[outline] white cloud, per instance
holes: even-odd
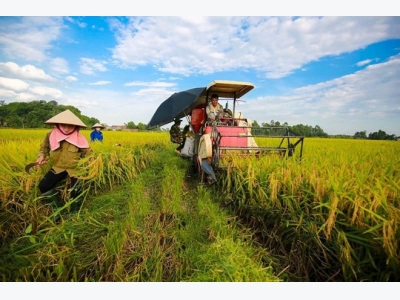
[[[372,60],[370,59],[366,59],[368,60],[364,60],[357,63],[356,65],[359,67],[366,65],[372,62]]]
[[[61,91],[57,89],[44,86],[35,86],[30,88],[30,91],[33,95],[34,98],[39,97],[47,99],[61,99],[65,98],[65,96]]]
[[[65,74],[69,73],[68,63],[66,59],[58,57],[50,60],[50,66],[51,70],[57,74]]]
[[[19,89],[21,90],[16,89],[14,84],[13,88],[9,86],[7,88],[3,89],[0,88],[0,96],[7,99],[11,102],[23,102],[37,100],[39,99],[44,100],[55,100],[53,99],[61,100],[58,104],[62,104],[62,101],[66,99],[65,95],[59,90],[54,88],[50,88],[45,86],[30,86],[26,89]]]
[[[40,80],[30,80],[32,79],[40,79],[47,78],[46,74],[33,66],[25,66],[21,68],[17,65],[13,63],[9,63],[5,64],[0,64],[0,73],[6,73],[12,76],[23,78],[28,78],[25,80],[6,77],[0,77],[0,96],[12,102],[19,101],[30,101],[40,99],[46,99],[50,100],[57,99],[64,99],[65,95],[58,89],[51,87],[42,85],[37,83]],[[48,84],[52,80],[47,80]],[[4,72],[5,70],[10,72]],[[30,83],[26,82],[30,81]]]
[[[354,135],[354,128],[371,132],[381,129],[397,135],[400,130],[400,123],[395,120],[400,120],[400,107],[398,87],[398,80],[400,76],[400,58],[394,57],[385,63],[371,65],[361,71],[325,82],[296,89],[284,96],[264,97],[247,100],[246,105],[240,105],[237,111],[242,111],[246,117],[250,117],[260,123],[272,120],[289,123],[289,125],[301,124],[314,126],[319,124],[328,134],[343,133]],[[396,128],[397,132],[393,132],[393,126],[397,122]],[[389,124],[392,126],[390,131]]]
[[[94,59],[88,58],[81,58],[80,61],[80,69],[81,73],[88,75],[91,75],[98,71],[103,72],[104,72],[108,69],[104,66],[107,64],[105,61],[99,61]]]
[[[14,99],[16,97],[16,93],[11,90],[7,89],[2,89],[0,86],[0,98],[1,100],[8,99]]]
[[[0,43],[2,50],[8,58],[14,59],[18,58],[26,60],[40,62],[47,59],[46,51],[52,47],[52,42],[59,38],[62,25],[62,18],[58,17],[11,17],[9,18],[0,18]]]
[[[78,79],[76,77],[72,76],[67,76],[65,79],[66,81],[71,82],[76,82]]]
[[[65,20],[73,24],[77,24],[76,25],[81,28],[85,28],[87,27],[87,23],[83,22],[82,22],[78,19],[77,18],[65,17]]]
[[[386,17],[322,17],[281,18],[273,17],[150,17],[130,18],[129,24],[122,24],[114,17],[110,24],[115,31],[117,43],[114,48],[100,49],[87,49],[92,57],[101,57],[105,60],[83,57],[78,62],[79,66],[73,65],[80,52],[58,49],[52,57],[53,47],[77,37],[70,31],[65,35],[60,33],[61,28],[72,29],[61,23],[61,18],[0,18],[0,58],[19,57],[32,60],[29,65],[13,58],[0,63],[0,98],[9,101],[31,101],[36,99],[55,100],[60,104],[73,105],[80,108],[84,114],[98,118],[107,123],[148,122],[160,103],[183,86],[187,88],[206,85],[211,77],[228,74],[229,79],[249,78],[257,84],[264,82],[275,84],[280,80],[269,80],[264,78],[281,78],[301,70],[312,73],[312,62],[334,58],[338,66],[343,53],[351,53],[383,40],[400,38],[400,18]],[[282,80],[280,90],[288,91],[285,95],[269,96],[270,91],[259,93],[257,88],[246,96],[246,103],[241,103],[236,109],[257,122],[269,122],[273,120],[295,124],[320,125],[328,134],[345,133],[354,134],[355,130],[376,130],[380,128],[390,133],[386,126],[399,129],[395,133],[400,134],[400,110],[398,86],[400,55],[382,63],[386,59],[377,55],[364,56],[356,65],[365,69],[356,73],[292,90],[289,81]],[[82,22],[81,18],[62,18],[81,27],[92,28],[90,22]],[[85,75],[96,75],[107,72],[107,77],[88,80]],[[127,87],[112,91],[110,77],[113,84]],[[48,74],[64,77],[65,81],[61,83]],[[76,50],[82,42],[76,38]],[[108,39],[105,47],[112,47]],[[111,49],[112,57],[106,57]],[[79,67],[82,74],[77,77]],[[356,67],[353,60],[350,67]],[[38,43],[33,37],[39,37]]]
[[[0,74],[5,75],[9,77],[28,80],[44,82],[52,82],[56,80],[54,78],[46,74],[44,70],[39,69],[32,65],[25,65],[21,67],[17,64],[12,62],[5,63],[0,63]]]
[[[23,81],[18,79],[14,79],[2,77],[0,77],[0,86],[6,89],[11,90],[14,92],[18,92],[27,90],[29,88],[29,84]]]
[[[130,82],[125,84],[124,86],[138,86],[155,87],[162,87],[166,88],[167,87],[172,87],[177,85],[175,83],[167,82],[151,82],[133,81],[135,82]]]
[[[159,102],[164,100],[172,94],[175,92],[173,91],[161,88],[154,87],[150,87],[150,88],[141,89],[135,92],[130,93],[133,99],[140,99],[140,102]]]
[[[154,65],[159,71],[185,75],[197,73],[204,74],[209,74],[221,71],[254,69],[270,78],[279,78],[289,74],[306,64],[325,56],[336,55],[365,47],[372,43],[392,38],[400,38],[400,23],[397,18],[367,17],[325,17],[321,18],[313,17],[303,17],[295,19],[288,17],[279,18],[275,17],[157,17],[155,18],[132,18],[128,25],[123,25],[114,20],[113,27],[117,32],[117,39],[118,43],[113,50],[113,58],[123,66],[135,67],[150,64]]]
[[[91,83],[88,85],[106,85],[111,83],[111,81],[99,81],[97,82]]]

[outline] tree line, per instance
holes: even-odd
[[[0,100],[0,127],[19,128],[47,128],[47,126],[44,122],[59,113],[67,109],[71,111],[84,122],[87,128],[91,128],[94,124],[101,122],[96,118],[87,116],[82,114],[78,108],[70,105],[60,105],[55,101],[36,100],[29,102],[13,102],[6,104],[4,100]],[[127,129],[136,129],[140,131],[146,130],[146,125],[140,122],[136,124],[132,121],[125,123]],[[157,131],[161,129],[153,129]],[[101,124],[105,126],[108,124]]]
[[[398,140],[400,137],[393,134],[388,134],[384,131],[383,130],[379,130],[379,131],[367,134],[369,135],[367,137],[366,131],[364,131],[356,132],[353,137],[357,139],[363,139],[382,140]]]
[[[285,122],[282,124],[278,121],[271,120],[271,123],[263,123],[262,122],[260,126],[256,120],[252,124],[252,128],[274,127],[278,127],[283,126],[288,127],[290,131],[296,135],[308,137],[317,137],[350,138],[359,139],[382,140],[398,140],[400,137],[393,134],[388,134],[382,130],[375,132],[367,134],[366,130],[357,132],[352,136],[348,135],[329,135],[318,125],[314,126],[300,124],[292,126],[289,126],[287,122]]]
[[[59,113],[67,109],[71,110],[77,116],[90,128],[95,124],[101,122],[96,118],[83,115],[79,109],[70,105],[60,105],[55,101],[36,100],[29,102],[12,102],[6,105],[4,100],[0,100],[0,127],[21,128],[45,128],[48,126],[44,122]],[[397,140],[399,137],[393,134],[388,134],[384,131],[380,130],[367,135],[366,131],[357,132],[352,136],[341,135],[339,136],[329,136],[319,125],[313,126],[300,124],[289,126],[287,122],[281,123],[278,121],[271,120],[270,123],[261,122],[261,126],[257,121],[252,121],[252,128],[256,129],[268,127],[288,127],[291,132],[296,135],[308,137],[331,137],[350,138],[361,139],[384,140]],[[136,125],[132,120],[124,124],[129,129],[137,129],[141,131],[146,131],[146,125],[140,122]],[[150,131],[161,131],[158,127]]]
[[[324,132],[324,130],[318,125],[314,126],[300,124],[292,126],[289,126],[287,122],[282,123],[282,124],[278,121],[271,120],[271,122],[269,123],[264,122],[259,125],[257,121],[253,121],[252,126],[252,128],[275,127],[287,127],[290,131],[292,133],[299,136],[312,137],[328,137],[328,134]]]
[[[73,106],[67,105],[60,105],[54,100],[46,102],[45,100],[37,100],[29,102],[13,102],[6,105],[3,99],[0,102],[0,127],[21,128],[45,128],[49,126],[43,122],[68,109],[81,119],[89,128],[100,121],[96,118],[90,117],[81,114],[80,110]]]

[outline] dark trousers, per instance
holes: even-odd
[[[57,184],[68,176],[68,174],[66,171],[56,174],[54,170],[50,169],[45,175],[39,183],[39,189],[41,193],[44,193],[50,190],[56,186]],[[75,177],[70,177],[70,183],[68,188],[72,187],[71,194],[71,198],[75,198],[76,197],[81,193],[81,189],[78,184],[77,185],[78,179]]]

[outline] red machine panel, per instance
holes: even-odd
[[[221,141],[220,146],[223,147],[247,147],[248,145],[248,128],[246,127],[242,127],[222,126],[218,126],[218,131],[220,132],[221,136]],[[212,126],[207,126],[205,132],[206,133],[211,133],[212,129]]]

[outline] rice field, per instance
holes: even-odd
[[[189,176],[187,171],[189,162],[177,156],[166,132],[157,133],[104,131],[104,143],[92,143],[93,155],[82,161],[80,177],[85,180],[84,205],[78,213],[70,213],[66,188],[59,187],[65,206],[55,209],[44,202],[36,187],[49,166],[38,167],[29,174],[24,171],[25,165],[36,160],[40,142],[48,130],[22,130],[0,129],[0,136],[0,245],[0,277],[4,281],[265,281],[399,281],[400,277],[400,173],[399,142],[383,141],[327,139],[305,139],[302,161],[269,155],[262,157],[232,158],[224,171],[217,174],[219,182],[211,188],[200,186],[195,175]],[[89,139],[90,130],[82,130],[83,134]]]
[[[400,160],[397,154],[400,149],[400,143],[383,141],[319,139],[307,139],[301,163],[294,160],[280,160],[271,155],[260,159],[234,159],[228,167],[227,174],[222,183],[221,188],[234,211],[256,230],[264,245],[286,257],[289,270],[309,280],[334,280],[332,269],[338,270],[338,280],[355,281],[387,281],[399,278],[400,255],[399,243],[400,237],[400,176],[399,172]],[[307,268],[312,266],[313,273]]]

